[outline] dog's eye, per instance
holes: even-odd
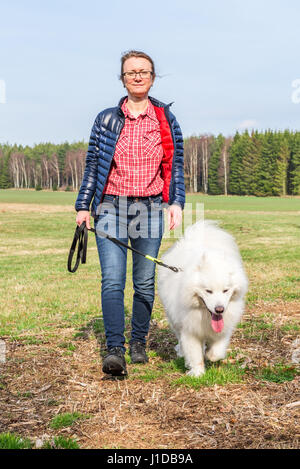
[[[223,294],[224,293],[228,292],[228,289],[223,290]]]
[[[206,292],[212,294],[214,292],[211,290],[206,289]]]

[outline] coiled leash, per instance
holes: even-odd
[[[94,228],[87,229],[85,221],[79,226],[77,226],[75,232],[72,244],[70,250],[68,258],[68,272],[75,273],[80,263],[85,264],[86,262],[87,245],[88,239],[88,231],[96,232]],[[98,235],[105,237],[116,244],[124,247],[144,257],[149,260],[154,262],[159,265],[168,268],[174,272],[178,272],[182,270],[182,269],[172,266],[167,265],[160,260],[149,255],[143,253],[137,250],[117,239],[101,231],[97,230]],[[75,265],[72,269],[72,261],[76,248],[77,242],[78,244],[77,256]]]

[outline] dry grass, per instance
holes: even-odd
[[[295,332],[282,333],[282,325],[299,315],[300,304],[269,304],[261,303],[251,310],[247,310],[243,324],[251,325],[261,319],[262,315],[273,315],[273,327],[260,337],[246,335],[243,327],[237,329],[230,348],[236,355],[228,361],[239,363],[247,369],[245,378],[241,384],[216,385],[195,390],[173,385],[170,376],[163,376],[146,384],[138,376],[124,381],[106,380],[101,371],[101,362],[98,342],[93,334],[74,340],[74,328],[56,330],[61,342],[41,335],[25,334],[17,340],[9,342],[8,361],[1,369],[0,432],[11,431],[33,438],[49,437],[59,434],[48,426],[51,418],[64,412],[78,412],[92,416],[88,420],[78,421],[71,427],[60,429],[59,435],[76,438],[82,448],[289,448],[300,448],[299,404],[291,405],[299,400],[299,376],[288,382],[278,383],[263,381],[256,377],[256,370],[283,361],[290,361]],[[171,335],[158,345],[154,338],[158,327],[153,323],[149,338],[150,350],[155,350],[157,354],[144,369],[155,363],[170,360],[174,355],[170,347]],[[68,352],[66,344],[73,344],[74,352]],[[128,365],[130,373],[135,365]],[[25,345],[33,340],[37,344]]]
[[[62,213],[71,212],[76,213],[73,205],[51,205],[49,204],[45,205],[37,204],[29,203],[31,204],[26,203],[22,204],[23,203],[6,203],[0,202],[0,213],[6,213],[10,214],[19,213]]]

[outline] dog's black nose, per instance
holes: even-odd
[[[215,308],[215,312],[219,314],[223,313],[224,311],[224,307],[222,306],[216,306]]]

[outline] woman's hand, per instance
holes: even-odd
[[[87,229],[89,229],[91,228],[90,223],[90,215],[89,211],[80,210],[77,214],[76,221],[77,225],[80,226],[85,220]]]
[[[174,229],[180,225],[182,221],[182,210],[180,206],[175,204],[169,207],[167,211],[168,217],[169,230],[173,230]]]

